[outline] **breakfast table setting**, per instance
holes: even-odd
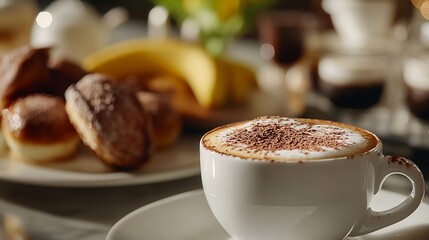
[[[429,122],[429,85],[425,82],[429,60],[429,1],[407,1],[408,12],[396,0],[316,0],[304,9],[294,9],[277,1],[188,1],[154,0],[144,19],[132,17],[135,10],[120,6],[101,11],[89,1],[72,0],[37,1],[29,0],[0,0],[0,33],[0,223],[0,239],[11,240],[183,240],[281,239],[302,240],[429,240]]]
[[[129,231],[124,227],[131,235],[131,237],[122,239],[148,239],[153,233],[153,239],[228,239],[228,235],[220,229],[210,229],[209,226],[220,226],[215,221],[213,216],[208,216],[199,233],[192,229],[193,224],[199,225],[191,220],[195,214],[201,216],[194,221],[201,222],[208,208],[202,210],[191,208],[202,204],[197,200],[202,201],[201,194],[202,184],[200,175],[197,173],[175,179],[150,183],[134,184],[119,186],[85,187],[39,186],[30,182],[24,183],[18,183],[11,181],[2,181],[0,191],[0,210],[2,218],[2,239],[66,239],[99,240],[106,239],[107,235],[115,224],[131,213],[149,204],[182,194],[193,194],[194,198],[187,206],[182,208],[182,215],[173,215],[181,208],[173,205],[164,214],[159,217],[154,213],[148,215],[148,219],[137,220],[129,225],[155,222],[158,228],[149,228],[145,233],[134,232],[146,227],[142,225],[135,227]],[[429,234],[427,214],[429,207],[429,199],[426,195],[421,206],[414,215],[419,215],[409,221],[402,230],[400,225],[397,234],[395,225],[387,229],[380,235],[362,237],[357,239],[386,239],[421,240],[426,239]],[[391,177],[386,182],[383,188],[387,194],[409,194],[410,186],[404,179]],[[389,149],[387,143],[385,152],[391,154],[399,154],[405,157],[412,153],[412,149],[403,149],[394,145]],[[425,174],[428,169],[428,165],[420,165]],[[160,233],[167,233],[171,231],[171,235],[159,236]],[[121,239],[116,236],[112,234],[111,239]],[[418,156],[422,157],[421,153],[417,153],[413,160]],[[397,196],[393,195],[393,200],[397,200]],[[392,232],[399,236],[391,236]],[[422,164],[426,160],[421,158]],[[117,232],[123,230],[118,227]],[[381,207],[385,203],[381,202]],[[423,156],[427,156],[426,152]]]

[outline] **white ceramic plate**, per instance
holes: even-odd
[[[111,186],[141,184],[159,182],[187,177],[199,174],[199,136],[195,135],[183,135],[175,145],[165,150],[155,153],[150,160],[137,170],[129,172],[123,171],[114,171],[105,165],[86,149],[82,148],[76,156],[68,161],[39,166],[11,160],[6,156],[0,157],[0,179],[9,181],[35,185],[70,187],[90,187]]]
[[[167,198],[145,206],[131,213],[123,218],[112,227],[107,236],[107,240],[139,240],[143,239],[160,240],[226,240],[231,238],[223,229],[212,214],[209,208],[202,190],[196,190]],[[418,209],[411,216],[400,222],[378,231],[364,236],[346,239],[350,240],[425,240],[429,239],[429,205],[423,202]],[[375,198],[372,205],[374,209],[381,210],[389,208],[397,204],[403,200],[406,196],[392,192],[383,189]]]

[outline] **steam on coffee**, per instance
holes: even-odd
[[[282,162],[297,161],[316,160],[341,157],[349,157],[366,152],[375,147],[377,143],[377,138],[365,130],[344,124],[321,120],[299,119],[293,119],[274,116],[262,117],[250,121],[233,124],[218,128],[210,132],[203,137],[203,143],[207,148],[222,154],[230,155],[248,159],[257,159]]]

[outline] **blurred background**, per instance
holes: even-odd
[[[117,1],[106,1],[98,0],[100,1],[91,0],[93,1],[86,1],[91,4],[100,14],[104,14],[113,8],[120,6],[125,8],[128,12],[130,18],[146,21],[150,10],[158,3],[163,1],[150,0],[138,1],[133,0]],[[329,15],[323,10],[321,4],[322,0],[293,0],[289,1],[273,0],[261,1],[262,2],[266,2],[264,8],[260,11],[275,10],[300,10],[312,13],[320,20],[326,22],[326,26],[332,26]],[[414,10],[412,4],[407,0],[393,0],[397,6],[396,20],[405,21],[409,21]],[[254,24],[250,26],[245,32],[241,34],[243,37],[256,38],[257,34],[257,28],[256,21],[253,21]],[[53,2],[53,0],[36,0],[41,10],[43,9]],[[238,1],[242,3],[246,1]]]
[[[215,58],[226,56],[251,69],[254,76],[246,78],[256,78],[258,91],[247,91],[243,84],[238,84],[239,90],[229,91],[232,96],[240,95],[239,100],[227,100],[216,107],[205,108],[185,100],[179,107],[185,117],[185,127],[204,131],[219,124],[267,114],[277,114],[295,117],[323,118],[351,123],[372,130],[391,144],[393,152],[410,147],[425,151],[429,148],[429,69],[429,47],[428,2],[423,0],[378,0],[374,1],[344,0],[290,0],[286,1],[274,0],[265,1],[249,0],[214,1],[206,0],[101,1],[87,0],[87,4],[93,7],[99,16],[111,15],[113,27],[106,43],[94,45],[87,54],[92,53],[109,44],[132,38],[159,38],[178,37],[185,41],[201,43]],[[36,0],[37,12],[44,11],[60,1]],[[205,22],[212,12],[207,7],[219,14],[220,21],[210,24],[208,32],[204,33]],[[38,27],[32,24],[32,41],[44,45],[45,39],[34,34]],[[87,38],[83,32],[74,32],[72,36],[81,35],[85,46],[94,39],[89,31]],[[150,21],[150,12],[154,16],[158,15],[160,19]],[[240,78],[240,73],[225,78]],[[9,2],[22,2],[1,0],[4,6]],[[78,56],[75,61],[81,62],[84,57]],[[41,35],[46,36],[50,34],[42,31]],[[72,53],[80,47],[72,47]],[[194,21],[186,21],[188,16]],[[384,20],[384,25],[376,25]],[[72,18],[65,22],[74,22]],[[111,11],[119,7],[119,11]]]
[[[324,118],[350,123],[373,131],[384,138],[417,147],[429,147],[428,123],[429,115],[429,71],[426,67],[429,62],[429,26],[426,19],[429,15],[429,2],[424,0],[309,0],[283,1],[233,0],[229,1],[197,0],[109,1],[49,0],[0,0],[0,15],[4,20],[0,21],[0,53],[4,54],[18,47],[29,44],[36,48],[50,47],[52,58],[64,58],[76,63],[89,72],[100,72],[126,79],[136,78],[145,83],[144,89],[169,94],[184,119],[185,127],[203,131],[221,124],[259,116],[276,114],[294,117]],[[110,56],[131,56],[130,52],[139,52],[147,47],[146,40],[159,41],[151,49],[161,57],[145,56],[149,62],[156,63],[156,69],[135,59],[127,58],[128,64],[121,63],[106,67]],[[201,62],[201,58],[190,57],[190,50],[183,43],[202,48],[210,61],[214,61],[216,73],[211,75],[192,67],[195,62]],[[142,40],[133,47],[110,47],[114,45],[132,39]],[[180,64],[169,63],[169,50]],[[167,39],[175,41],[169,43],[161,42]]]
[[[140,1],[131,0],[117,1],[105,1],[99,0],[97,1],[93,0],[88,2],[96,8],[99,13],[104,13],[113,8],[119,6],[126,8],[129,12],[131,18],[140,19],[146,20],[149,12],[157,2],[148,0]],[[327,14],[322,10],[321,5],[321,0],[293,0],[287,1],[273,0],[269,0],[272,2],[269,9],[286,9],[303,10],[307,11],[312,12],[323,17],[323,18],[328,19]],[[411,15],[413,10],[410,1],[400,0],[392,0],[397,2],[398,6],[398,12],[399,18],[409,18]],[[38,0],[37,2],[42,9],[48,6],[54,0]],[[256,31],[256,28],[253,29]]]

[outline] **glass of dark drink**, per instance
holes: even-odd
[[[388,110],[382,107],[382,101],[383,91],[389,78],[389,74],[391,69],[391,57],[388,52],[371,50],[354,52],[355,51],[348,51],[330,52],[321,58],[319,65],[319,80],[318,84],[320,93],[330,100],[334,113],[339,120],[371,129],[375,131],[373,122],[377,121],[385,116]],[[362,125],[364,119],[369,125]],[[382,108],[375,108],[379,106]]]
[[[289,66],[301,58],[305,50],[305,44],[304,40],[306,31],[311,22],[311,17],[308,13],[300,11],[274,11],[262,15],[259,20],[259,37],[262,44],[270,44],[274,50],[272,58],[273,61],[281,65]]]
[[[305,99],[305,94],[309,87],[308,78],[302,77],[306,75],[306,69],[296,64],[306,54],[307,46],[306,41],[309,33],[316,28],[317,22],[312,14],[302,11],[283,10],[279,11],[271,11],[263,13],[258,20],[258,24],[259,40],[261,44],[261,56],[267,60],[266,65],[261,68],[261,72],[266,73],[260,79],[262,88],[271,92],[277,96],[284,106],[285,114],[296,116],[303,112],[306,106]]]
[[[319,65],[319,74],[320,78],[319,85],[321,92],[330,99],[333,104],[341,108],[356,109],[367,109],[377,104],[381,97],[385,83],[388,77],[389,63],[389,59],[386,54],[346,53],[329,53],[320,60]]]
[[[408,119],[407,124],[409,131],[408,136],[411,144],[428,147],[429,145],[429,136],[428,132],[429,126],[429,57],[429,51],[420,48],[412,51],[405,58],[403,62],[403,81],[405,89],[405,104],[409,111],[410,115],[410,119]]]
[[[407,57],[404,62],[403,71],[403,79],[405,84],[406,92],[406,98],[407,104],[411,113],[415,116],[423,120],[428,121],[429,119],[429,57],[429,53],[421,54]]]

